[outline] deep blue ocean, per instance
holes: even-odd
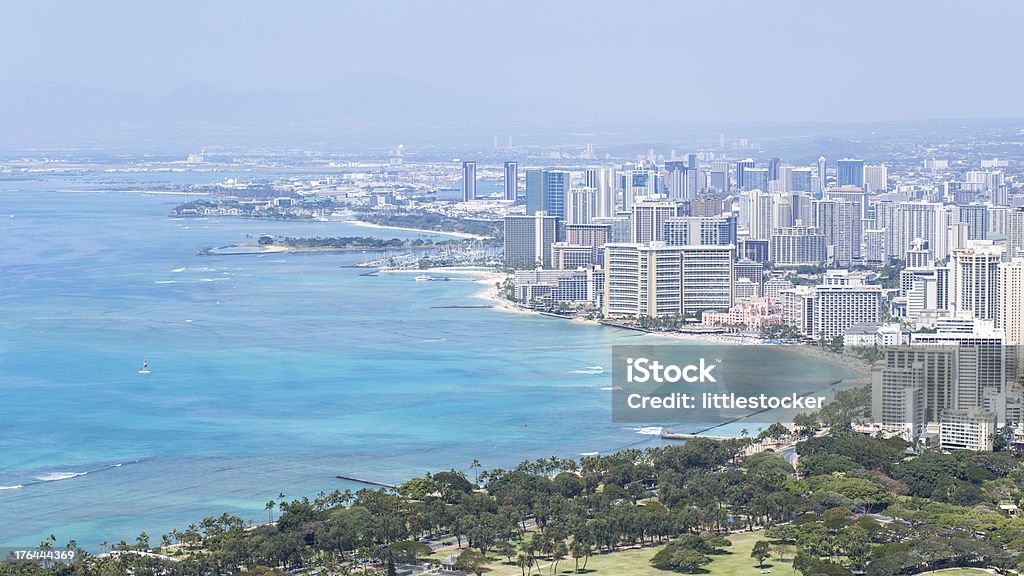
[[[475,458],[486,468],[510,466],[525,458],[565,457],[661,443],[649,430],[610,422],[610,373],[591,368],[610,365],[612,344],[665,344],[665,340],[621,330],[486,309],[437,307],[486,303],[473,297],[483,287],[470,281],[417,282],[407,274],[360,276],[365,270],[341,267],[375,257],[364,253],[198,256],[197,249],[249,241],[257,234],[410,237],[417,233],[383,231],[337,222],[279,222],[232,219],[171,219],[166,216],[181,196],[89,191],[111,186],[94,178],[22,180],[6,177],[0,185],[0,545],[33,545],[51,534],[95,550],[100,541],[132,540],[143,529],[153,537],[223,511],[257,521],[267,518],[262,504],[282,492],[289,498],[360,486],[334,479],[338,474],[396,483],[415,475],[452,468],[466,470]],[[834,365],[794,356],[801,380],[828,383],[839,373]],[[137,373],[144,357],[153,369],[147,377]]]

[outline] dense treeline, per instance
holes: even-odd
[[[444,232],[459,232],[499,239],[503,238],[503,221],[477,220],[452,217],[432,212],[414,211],[390,211],[388,212],[366,212],[359,215],[360,220],[380,225],[411,228]]]
[[[454,470],[412,479],[395,490],[358,490],[266,504],[269,515],[280,513],[274,522],[254,527],[233,516],[212,517],[162,538],[161,546],[150,546],[147,535],[111,546],[119,555],[44,569],[33,563],[0,563],[0,574],[231,574],[244,567],[256,573],[307,566],[339,573],[394,573],[394,566],[429,556],[435,543],[452,540],[458,545],[460,567],[478,574],[489,556],[518,566],[524,575],[539,574],[543,564],[585,570],[590,556],[628,546],[662,546],[650,558],[655,568],[685,572],[698,572],[717,554],[728,554],[728,534],[740,530],[765,529],[751,557],[792,558],[793,565],[805,575],[866,573],[871,576],[906,574],[950,566],[991,566],[1016,569],[1024,560],[1024,520],[1001,514],[998,503],[1020,503],[1024,476],[1020,462],[1008,453],[926,453],[915,457],[905,441],[861,436],[839,426],[831,436],[807,437],[798,444],[799,475],[785,459],[770,451],[743,457],[750,440],[692,440],[684,445],[625,451],[573,461],[554,458],[524,463],[510,470],[479,471],[472,480]],[[178,556],[173,560],[137,554],[144,549]]]
[[[372,249],[429,247],[456,244],[464,242],[460,240],[448,240],[436,242],[428,238],[405,239],[395,238],[388,239],[371,237],[283,237],[277,238],[265,235],[260,237],[258,243],[262,245],[277,245],[292,248],[326,248],[349,249]]]

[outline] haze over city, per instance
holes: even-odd
[[[168,137],[187,142],[191,136],[273,133],[288,136],[329,134],[361,140],[515,130],[556,134],[569,129],[612,130],[661,137],[687,127],[755,123],[907,121],[925,119],[1018,117],[1024,78],[1009,73],[1002,58],[1017,53],[1016,27],[1024,15],[1021,3],[1003,1],[976,5],[950,2],[647,2],[610,7],[587,2],[497,4],[464,2],[306,3],[285,8],[268,2],[186,2],[162,6],[124,2],[9,5],[0,46],[9,57],[0,73],[0,100],[8,113],[0,120],[1,144],[30,145],[33,137],[50,142],[78,142],[99,136]]]

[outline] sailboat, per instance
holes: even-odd
[[[141,374],[146,375],[146,374],[150,374],[150,370],[148,364],[148,360],[144,359],[144,361],[142,367],[137,371]]]

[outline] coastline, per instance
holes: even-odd
[[[255,243],[240,243],[223,246],[203,249],[198,252],[202,255],[220,256],[295,253],[321,253],[344,252],[372,252],[418,250],[425,250],[437,247],[432,245],[386,247],[291,247],[279,244],[261,245]],[[220,250],[241,249],[243,250],[233,252]]]
[[[505,280],[509,275],[489,268],[473,267],[438,267],[412,270],[400,269],[380,269],[380,273],[394,273],[441,274],[456,273],[480,277],[473,282],[487,287],[472,296],[493,303],[492,308],[508,312],[530,315],[554,317],[597,326],[606,326],[623,330],[630,330],[628,328],[577,317],[565,317],[553,314],[547,314],[520,306],[501,297],[495,284]],[[870,364],[860,359],[825,350],[816,346],[797,344],[768,344],[757,338],[744,336],[735,337],[718,334],[690,334],[671,332],[650,331],[645,333],[653,336],[706,343],[763,346],[781,346],[788,350],[838,364],[855,372],[860,376],[842,381],[858,381],[870,375]]]
[[[387,230],[395,230],[435,235],[444,235],[458,238],[480,240],[487,238],[484,236],[464,232],[446,231],[442,231],[395,226],[382,225],[359,220],[339,220],[343,222],[362,227],[373,228]]]
[[[836,364],[848,369],[857,375],[843,380],[835,385],[863,384],[870,375],[870,364],[861,359],[825,350],[813,345],[795,344],[769,344],[757,338],[744,336],[735,337],[718,334],[690,334],[653,331],[644,333],[654,336],[694,342],[748,346],[779,346],[796,354],[801,354]],[[501,311],[527,315],[552,317],[595,326],[605,326],[622,330],[629,330],[629,328],[603,323],[595,320],[547,314],[520,306],[501,297],[495,284],[505,280],[509,275],[490,268],[468,267],[438,267],[412,270],[400,269],[381,269],[380,273],[457,274],[471,275],[479,278],[473,282],[486,287],[472,296],[492,303],[492,308]]]

